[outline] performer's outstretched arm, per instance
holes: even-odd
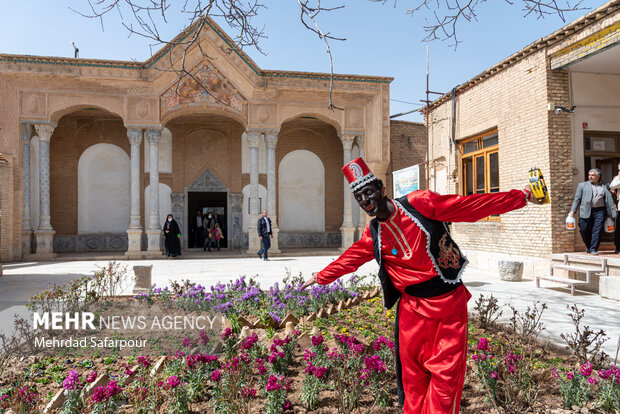
[[[506,192],[479,194],[466,196],[452,195],[443,195],[427,190],[413,192],[407,196],[409,203],[424,215],[430,219],[447,222],[474,222],[490,215],[502,214],[511,211],[524,207],[531,194],[526,190],[513,190]]]
[[[352,272],[356,270],[363,264],[373,259],[373,244],[368,225],[366,227],[360,239],[349,248],[338,258],[319,272],[314,272],[310,278],[306,282],[303,286],[304,289],[316,283],[324,285],[332,282],[344,275]]]

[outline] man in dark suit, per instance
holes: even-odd
[[[257,253],[259,258],[263,259],[264,254],[264,260],[268,262],[268,250],[271,246],[272,230],[271,220],[267,216],[267,211],[263,209],[262,213],[262,217],[258,220],[257,225],[258,235],[261,242],[261,249]]]
[[[575,212],[579,209],[579,226],[582,239],[586,247],[586,252],[597,256],[600,243],[600,236],[604,225],[605,215],[615,219],[616,215],[616,211],[614,201],[607,184],[601,181],[601,170],[597,168],[589,170],[588,181],[583,182],[578,185],[569,216],[573,216]]]

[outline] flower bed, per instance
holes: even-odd
[[[204,330],[183,338],[161,358],[157,355],[119,355],[93,359],[73,357],[12,358],[0,376],[0,412],[40,413],[54,399],[47,412],[86,413],[278,413],[282,412],[337,413],[397,413],[394,350],[392,340],[394,312],[383,309],[381,300],[356,278],[329,290],[300,291],[298,282],[288,282],[264,292],[255,281],[242,278],[234,282],[209,288],[187,284],[153,290],[136,298],[142,304],[192,312],[209,312],[220,308],[236,323],[224,328],[215,341]],[[467,414],[487,411],[507,413],[528,412],[538,413],[585,412],[619,412],[620,371],[613,366],[594,367],[602,361],[580,362],[566,352],[549,350],[535,341],[536,330],[514,322],[515,330],[485,322],[481,327],[480,317],[472,317],[469,328],[468,363],[461,412]],[[243,317],[259,323],[265,314],[270,318],[265,328],[253,328],[253,322],[240,330]],[[287,323],[283,329],[278,329],[270,312]],[[536,311],[526,315],[537,322]],[[288,320],[293,314],[302,320]]]

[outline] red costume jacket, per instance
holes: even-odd
[[[381,257],[386,270],[395,287],[403,293],[407,286],[424,282],[438,275],[428,254],[426,234],[401,210],[394,204],[394,212],[387,220],[379,222],[381,227]],[[441,195],[428,190],[413,192],[406,197],[412,206],[427,218],[444,222],[474,222],[491,215],[502,214],[525,206],[527,194],[520,190],[512,190],[508,192],[488,194],[479,194],[465,197],[456,195]],[[363,264],[373,259],[373,242],[367,225],[361,238],[336,260],[319,272],[316,279],[319,284],[328,284],[345,274],[353,272]],[[430,298],[415,298],[417,312],[428,317],[442,319],[449,316],[452,310],[467,302],[470,296],[469,292],[462,286],[453,291],[443,295]]]

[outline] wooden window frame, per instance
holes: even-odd
[[[459,142],[459,158],[461,173],[461,182],[460,191],[461,195],[467,195],[467,177],[465,165],[466,159],[471,159],[470,163],[472,170],[472,186],[473,194],[479,194],[477,191],[477,169],[476,160],[481,157],[484,157],[484,189],[483,194],[491,193],[490,180],[490,158],[491,154],[497,154],[498,162],[497,168],[498,170],[498,186],[492,188],[497,190],[495,192],[499,191],[499,173],[500,169],[499,162],[499,144],[483,148],[483,139],[498,135],[498,129],[496,128],[476,135],[463,140]],[[473,142],[477,140],[477,150],[464,153],[465,144]],[[501,216],[498,215],[485,218],[479,221],[499,221]]]

